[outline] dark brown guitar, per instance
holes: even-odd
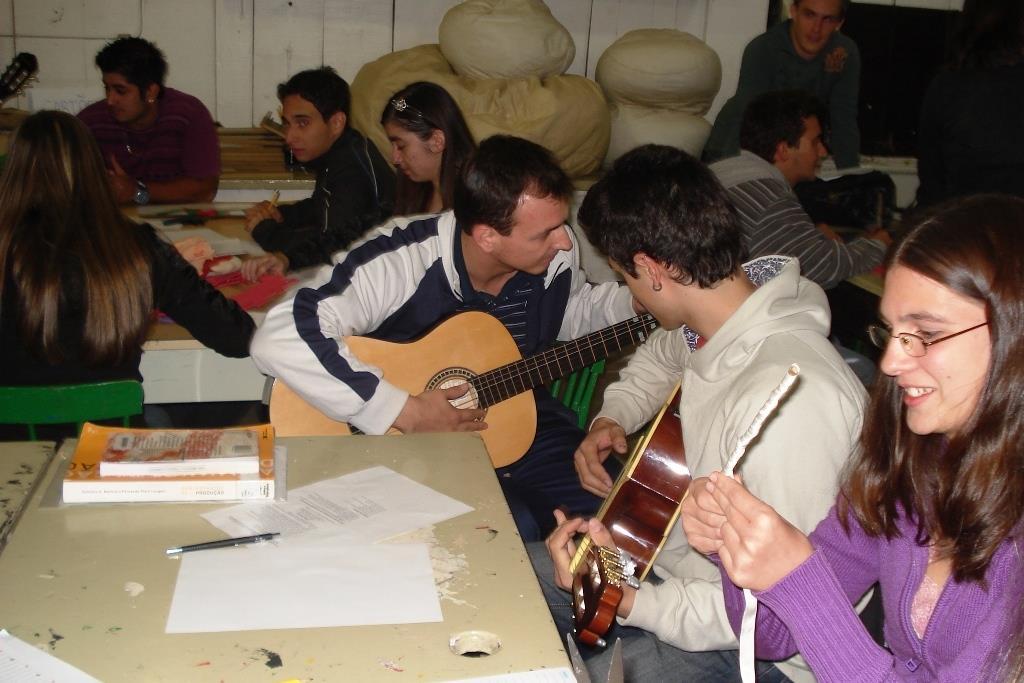
[[[587,535],[581,542],[570,566],[574,574],[572,595],[577,636],[581,642],[602,647],[606,645],[604,638],[613,621],[622,598],[622,584],[637,588],[646,575],[678,517],[681,503],[691,481],[691,474],[686,464],[678,409],[680,390],[678,386],[634,449],[625,468],[596,516],[609,530],[618,550],[597,547]]]

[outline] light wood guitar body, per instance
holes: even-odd
[[[443,388],[468,381],[472,385],[467,395],[452,402],[458,407],[484,407],[488,429],[480,432],[495,467],[502,467],[518,460],[532,444],[536,429],[536,406],[530,390],[579,369],[643,339],[656,324],[650,316],[638,317],[523,360],[514,340],[501,322],[486,313],[467,312],[453,316],[416,341],[400,343],[382,341],[364,337],[346,337],[345,341],[354,355],[364,362],[381,368],[387,381],[413,395],[432,389]],[[348,424],[333,420],[314,408],[278,379],[274,385],[270,403],[270,417],[279,436],[351,434]]]

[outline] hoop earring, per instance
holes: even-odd
[[[653,291],[658,292],[662,291],[663,285],[659,282],[652,284],[652,287]]]

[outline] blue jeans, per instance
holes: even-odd
[[[555,527],[553,511],[560,507],[570,516],[592,516],[600,507],[602,499],[584,490],[581,485],[574,466],[573,454],[585,435],[576,424],[575,414],[543,390],[534,391],[537,408],[537,427],[535,439],[526,453],[520,460],[495,470],[523,542],[543,540]],[[605,467],[614,481],[621,467],[616,458],[607,458]]]
[[[614,622],[606,638],[610,645],[616,637],[622,641],[623,668],[626,683],[634,683],[676,681],[699,683],[731,682],[740,680],[738,650],[688,652],[662,641],[653,633]],[[554,566],[544,543],[528,543],[527,550],[556,627],[563,638],[573,633],[573,618],[570,594],[554,585]],[[612,648],[601,649],[579,644],[579,649],[593,683],[604,683],[607,679],[611,661]],[[757,662],[757,683],[784,683],[790,680],[770,662]]]

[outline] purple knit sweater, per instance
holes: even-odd
[[[843,530],[834,507],[809,537],[816,550],[811,557],[771,588],[756,594],[759,600],[756,634],[756,654],[759,659],[781,660],[800,650],[820,683],[863,681],[955,681],[959,683],[979,680],[989,659],[1006,643],[1008,623],[1024,594],[1020,579],[1024,560],[1014,541],[1003,542],[986,573],[987,588],[975,583],[959,583],[950,578],[937,602],[923,637],[919,639],[911,626],[910,607],[928,564],[928,549],[914,543],[916,527],[904,517],[898,526],[902,534],[891,540],[868,537],[854,520],[849,536]],[[852,606],[875,581],[880,582],[885,618],[884,636],[890,650],[878,646],[864,628]],[[726,606],[734,629],[738,632],[743,609],[743,595],[722,570]]]

